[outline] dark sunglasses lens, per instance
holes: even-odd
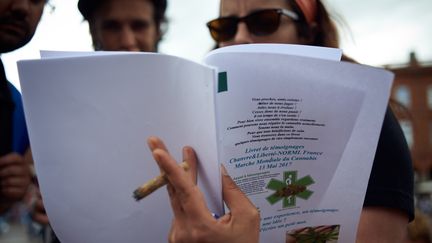
[[[248,27],[248,30],[253,34],[257,36],[261,36],[268,35],[274,32],[278,29],[280,22],[280,15],[278,11],[276,10],[263,10],[250,14],[245,20],[245,21]]]
[[[235,35],[237,31],[237,27],[238,21],[236,18],[228,17],[224,17],[226,18],[219,18],[211,21],[207,24],[210,31],[212,37],[215,41],[220,42],[231,40]]]

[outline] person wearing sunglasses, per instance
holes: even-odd
[[[220,9],[220,17],[207,23],[211,36],[216,42],[218,47],[240,44],[257,43],[281,43],[311,45],[329,47],[339,47],[337,28],[321,0],[221,0]],[[413,169],[409,150],[400,126],[389,106],[386,112],[370,177],[361,215],[357,235],[357,242],[400,242],[405,238],[407,225],[414,217],[413,182]],[[169,194],[172,202],[177,202],[173,205],[175,217],[171,232],[169,236],[170,242],[259,242],[259,214],[254,206],[243,199],[244,195],[233,183],[224,187],[224,199],[229,207],[233,207],[232,198],[239,198],[238,204],[242,204],[241,210],[236,207],[218,220],[212,218],[201,196],[194,195],[199,191],[193,183],[187,182],[188,175],[182,172],[173,159],[166,151],[156,150],[155,158],[161,168],[166,171],[170,184]],[[355,61],[344,55],[342,59],[346,61]],[[231,191],[226,196],[225,190]]]
[[[254,42],[258,42],[262,43],[269,42],[268,36],[278,31],[279,33],[275,34],[274,38],[276,42],[288,42],[299,44],[299,41],[295,39],[289,39],[294,36],[289,34],[293,27],[288,24],[299,20],[298,14],[291,10],[284,8],[275,8],[273,9],[263,9],[255,10],[242,17],[240,17],[233,15],[218,18],[207,23],[212,38],[223,46],[235,44],[245,44]],[[247,30],[254,39],[247,40],[245,39],[236,40],[236,35],[246,25]],[[282,28],[279,32],[279,26],[281,25],[287,25],[287,28]]]

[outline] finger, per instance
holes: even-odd
[[[196,157],[195,153],[191,147],[187,146],[183,148],[183,161],[187,162],[189,168],[187,171],[187,173],[189,177],[194,184],[196,184]],[[178,218],[183,217],[185,212],[181,206],[181,204],[177,195],[176,194],[175,189],[171,184],[167,184],[167,188],[170,198],[171,205],[175,214],[176,218]]]
[[[0,171],[0,177],[17,176],[26,176],[30,177],[30,169],[28,165],[24,164],[10,164],[8,165],[3,167]]]
[[[27,191],[27,187],[4,187],[6,188],[1,188],[1,192],[2,196],[4,196],[8,199],[14,201],[21,200],[24,196]]]
[[[183,149],[183,161],[186,161],[188,164],[189,168],[187,171],[187,172],[192,180],[193,184],[197,184],[197,159],[195,151],[190,147],[189,146],[185,146]]]
[[[171,225],[171,226],[168,237],[168,243],[175,243],[176,227],[176,219],[174,219]]]
[[[150,136],[147,141],[150,151],[152,151],[152,152],[157,149],[161,149],[168,152],[168,150],[163,142],[160,138],[154,136]],[[152,153],[153,157],[155,156]],[[162,172],[161,168],[160,171]],[[157,159],[155,158],[154,158],[155,160]]]
[[[163,142],[160,138],[153,136],[152,136],[148,138],[147,142],[149,147],[151,151],[154,151],[156,149],[160,149],[164,150],[168,152],[168,150]]]
[[[49,224],[49,220],[47,215],[46,214],[38,213],[34,212],[31,216],[33,220],[34,221],[40,224],[45,225]]]
[[[42,198],[38,198],[34,204],[34,210],[41,213],[45,213],[45,210]]]
[[[196,157],[195,153],[191,147],[187,146],[183,148],[183,160],[187,163],[189,167],[187,171],[186,172],[188,175],[193,184],[196,184]],[[170,197],[171,205],[175,213],[176,218],[182,220],[184,219],[186,213],[183,209],[179,200],[179,196],[176,195],[175,188],[170,184],[168,184],[167,189]]]
[[[183,211],[181,206],[176,195],[175,190],[172,186],[168,184],[167,186],[167,190],[169,195],[170,203],[174,214],[176,218],[182,217],[182,213]],[[168,152],[168,150],[164,144],[162,140],[157,137],[152,136],[148,138],[147,142],[149,147],[152,152],[156,150],[156,149],[160,149],[164,151]],[[156,161],[158,161],[158,158],[152,153],[153,156]],[[161,168],[158,164],[160,171],[164,173],[162,168]],[[175,160],[174,163],[176,163]]]
[[[24,161],[22,156],[16,153],[10,153],[5,155],[1,157],[0,158],[0,168],[14,164],[21,163],[25,162]]]
[[[33,220],[41,224],[45,225],[49,223],[49,220],[44,208],[43,203],[41,199],[38,199],[35,203],[33,211],[31,212],[31,216]]]
[[[161,169],[165,174],[168,180],[175,190],[176,191],[186,192],[194,185],[190,179],[188,179],[189,177],[185,170],[180,167],[177,163],[165,150],[159,149],[155,149],[153,152],[153,156]]]
[[[30,179],[27,177],[23,177],[11,176],[1,180],[1,186],[4,187],[27,187],[30,183]]]
[[[187,173],[181,167],[177,165],[174,159],[165,151],[160,149],[155,149],[157,150],[153,151],[154,156],[160,167],[165,173],[168,180],[170,184],[173,188],[175,192],[176,199],[182,208],[182,212],[187,212],[187,215],[182,215],[188,217],[202,220],[207,219],[213,219],[210,212],[207,207],[205,201],[204,197],[199,189],[192,181]]]
[[[168,183],[167,188],[168,193],[170,201],[171,207],[173,211],[175,218],[179,219],[183,219],[184,217],[185,212],[184,211],[177,195],[172,185]]]
[[[228,174],[224,166],[222,164],[221,168],[222,174],[222,181],[223,197],[225,202],[227,206],[230,210],[233,216],[237,216],[246,220],[258,218],[259,220],[259,213],[256,207],[252,203],[249,199],[239,188]]]
[[[166,174],[167,173],[165,169],[165,168],[161,165],[166,164],[172,165],[172,169],[178,169],[175,167],[178,167],[177,162],[167,153],[165,149],[158,147],[160,146],[157,146],[153,147],[153,156],[157,163],[161,171]],[[182,206],[175,189],[172,184],[168,183],[167,188],[169,196],[172,209],[175,217],[178,218],[183,218],[184,216],[184,212],[182,208]],[[161,156],[160,153],[166,154],[168,156]],[[154,140],[154,145],[160,141]]]

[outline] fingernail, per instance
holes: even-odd
[[[152,152],[155,162],[156,161],[159,165],[160,160],[160,156],[157,151],[159,150],[157,149]]]
[[[155,137],[151,136],[147,139],[147,143],[151,151],[155,149]]]
[[[221,174],[225,176],[229,176],[229,175],[224,165],[222,163],[221,166]]]

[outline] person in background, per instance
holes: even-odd
[[[415,214],[415,218],[408,226],[408,230],[407,237],[404,242],[407,243],[432,243],[432,226],[430,222],[430,218],[424,213],[418,209],[416,207]]]
[[[160,41],[163,35],[163,26],[166,20],[165,15],[167,4],[167,0],[78,0],[78,9],[86,21],[88,21],[94,49],[104,51],[131,51],[156,52]],[[36,188],[32,218],[36,223],[44,228],[49,229],[49,220],[45,211],[41,195],[38,189]],[[56,240],[56,236],[52,233],[51,238]]]
[[[27,192],[28,188],[31,183],[32,173],[30,167],[29,155],[31,154],[27,132],[21,98],[19,91],[7,80],[2,62],[0,60],[0,150],[0,223],[4,227],[6,223],[3,218],[7,216],[7,212],[23,199]],[[25,45],[32,39],[42,15],[46,0],[2,0],[0,3],[0,52],[1,54],[13,51]]]
[[[78,4],[78,8],[84,18],[88,21],[94,49],[108,51],[132,51],[155,52],[157,51],[158,44],[162,37],[164,31],[162,27],[165,22],[165,13],[167,5],[166,0],[79,0]]]
[[[329,47],[339,47],[338,35],[336,27],[323,3],[319,0],[221,0],[220,11],[220,17],[208,23],[211,35],[216,42],[218,47],[241,44],[258,43],[278,43],[311,45]],[[406,236],[406,228],[409,221],[414,219],[413,178],[413,171],[410,153],[400,126],[389,107],[386,112],[361,214],[357,235],[357,242],[401,242]],[[258,242],[259,236],[259,226],[255,223],[259,216],[255,207],[249,203],[244,203],[241,211],[233,210],[219,220],[210,219],[208,209],[202,206],[203,199],[194,195],[198,189],[194,185],[182,183],[187,175],[179,171],[178,166],[173,165],[175,161],[167,153],[156,150],[155,159],[163,170],[167,173],[170,184],[169,194],[172,202],[179,204],[172,204],[175,217],[169,237],[171,242]],[[232,190],[230,197],[241,197],[241,190]],[[250,219],[250,224],[239,219],[244,217]],[[354,61],[344,55],[343,61]]]

